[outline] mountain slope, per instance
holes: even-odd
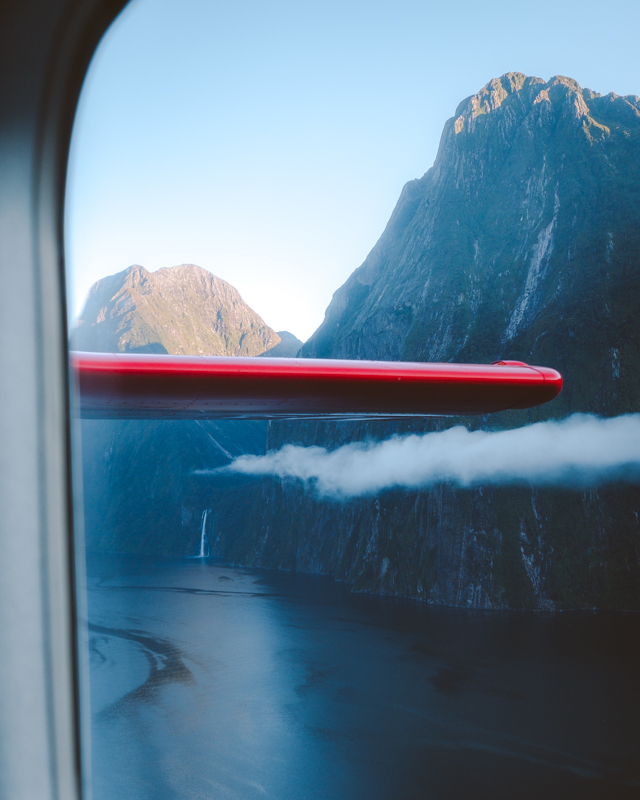
[[[601,96],[562,76],[546,81],[509,72],[463,102],[445,126],[435,165],[420,179],[406,184],[386,229],[364,263],[335,294],[322,325],[301,350],[301,356],[487,362],[506,357],[558,368],[566,380],[559,399],[538,409],[465,420],[469,427],[505,428],[579,411],[611,415],[640,410],[640,100],[636,97]],[[423,491],[388,490],[380,496],[341,503],[317,500],[310,489],[293,482],[264,479],[249,493],[241,515],[218,519],[217,553],[236,563],[333,574],[361,591],[412,597],[429,602],[492,608],[640,608],[640,500],[635,486],[616,485],[589,491],[511,487],[456,488],[445,484]],[[391,423],[270,423],[269,447],[275,449],[287,442],[334,447],[349,441],[382,438],[396,432],[423,431],[459,424],[459,420]]]
[[[640,100],[636,97],[600,96],[568,78],[556,77],[547,82],[513,72],[493,81],[459,106],[454,117],[446,123],[436,161],[424,177],[406,185],[385,231],[365,262],[335,294],[322,325],[305,345],[300,355],[438,361],[491,361],[501,357],[536,361],[559,367],[567,381],[561,401],[544,409],[544,414],[560,414],[570,410],[591,410],[610,414],[634,408],[640,385],[636,363],[638,294],[635,288],[640,260]]]
[[[72,334],[72,345],[74,349],[98,352],[150,352],[182,355],[255,356],[280,344],[280,337],[243,300],[235,288],[198,266],[185,264],[177,267],[164,268],[152,273],[137,265],[96,282],[91,289],[84,309]]]
[[[212,499],[220,483],[224,501],[231,502],[235,486],[243,481],[204,479],[198,475],[198,470],[211,470],[229,463],[232,458],[249,453],[264,454],[266,423],[252,420],[168,420],[82,420],[83,480],[85,538],[87,550],[155,554],[196,555],[200,549],[204,511],[208,512],[206,553],[210,550],[212,513],[217,513],[216,502]]]
[[[289,331],[277,331],[281,341],[273,347],[261,354],[259,356],[268,357],[291,358],[296,357],[304,343]]]

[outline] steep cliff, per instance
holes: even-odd
[[[335,294],[322,325],[302,349],[301,355],[436,361],[491,361],[501,357],[552,363],[567,377],[561,402],[545,408],[543,414],[561,415],[572,409],[614,414],[637,408],[640,380],[636,366],[638,293],[636,286],[640,256],[640,98],[609,95],[602,97],[561,76],[547,82],[512,72],[487,84],[479,93],[463,102],[445,126],[436,162],[423,178],[407,183],[383,235],[364,263]]]
[[[435,164],[422,178],[406,184],[384,233],[364,263],[335,294],[320,328],[302,348],[301,356],[475,362],[509,358],[557,367],[566,379],[561,398],[539,409],[465,421],[469,426],[508,427],[583,410],[609,416],[640,409],[640,291],[640,98],[599,95],[562,76],[546,81],[509,72],[463,102],[445,126]],[[317,500],[304,485],[264,479],[249,492],[242,516],[231,510],[216,523],[217,552],[234,562],[331,574],[352,582],[355,589],[472,607],[579,608],[583,607],[640,608],[640,504],[636,490],[625,485],[590,491],[514,488],[458,489],[445,485],[424,492],[389,491],[376,498],[339,503]],[[394,432],[433,430],[445,422],[340,424],[270,423],[269,448],[288,441],[334,447],[348,440],[384,437]]]
[[[196,556],[204,544],[204,554],[209,554],[212,542],[212,529],[218,510],[215,498],[219,490],[228,501],[238,486],[243,487],[243,479],[217,480],[199,474],[199,470],[210,470],[229,463],[232,458],[243,454],[264,452],[266,424],[258,421],[217,421],[83,420],[81,431],[83,459],[84,526],[87,550],[97,551]]]
[[[280,344],[282,339],[243,300],[235,288],[198,266],[185,264],[177,267],[164,268],[152,273],[137,265],[96,282],[91,289],[82,313],[72,334],[72,348],[79,350],[105,352],[150,352],[183,355],[205,355],[256,356]]]

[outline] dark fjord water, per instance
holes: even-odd
[[[275,798],[279,800],[390,800],[480,798],[638,798],[640,791],[640,614],[483,612],[428,607],[410,602],[354,595],[331,579],[232,568],[211,560],[151,560],[96,556],[89,560],[92,748],[94,800],[189,800]]]

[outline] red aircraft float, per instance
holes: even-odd
[[[75,352],[71,356],[72,368],[78,380],[81,416],[87,418],[153,418],[196,419],[221,417],[230,418],[326,417],[335,418],[486,414],[509,409],[524,409],[547,402],[558,395],[562,386],[562,377],[556,370],[515,361],[500,361],[490,365],[330,360],[325,359],[252,358],[86,353]]]

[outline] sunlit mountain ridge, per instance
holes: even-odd
[[[275,348],[285,356],[302,344],[291,334],[283,333],[285,340],[245,303],[234,287],[197,265],[184,264],[151,272],[138,265],[97,281],[91,289],[84,308],[72,333],[72,345],[75,349],[98,352],[166,353],[176,355],[257,356]]]

